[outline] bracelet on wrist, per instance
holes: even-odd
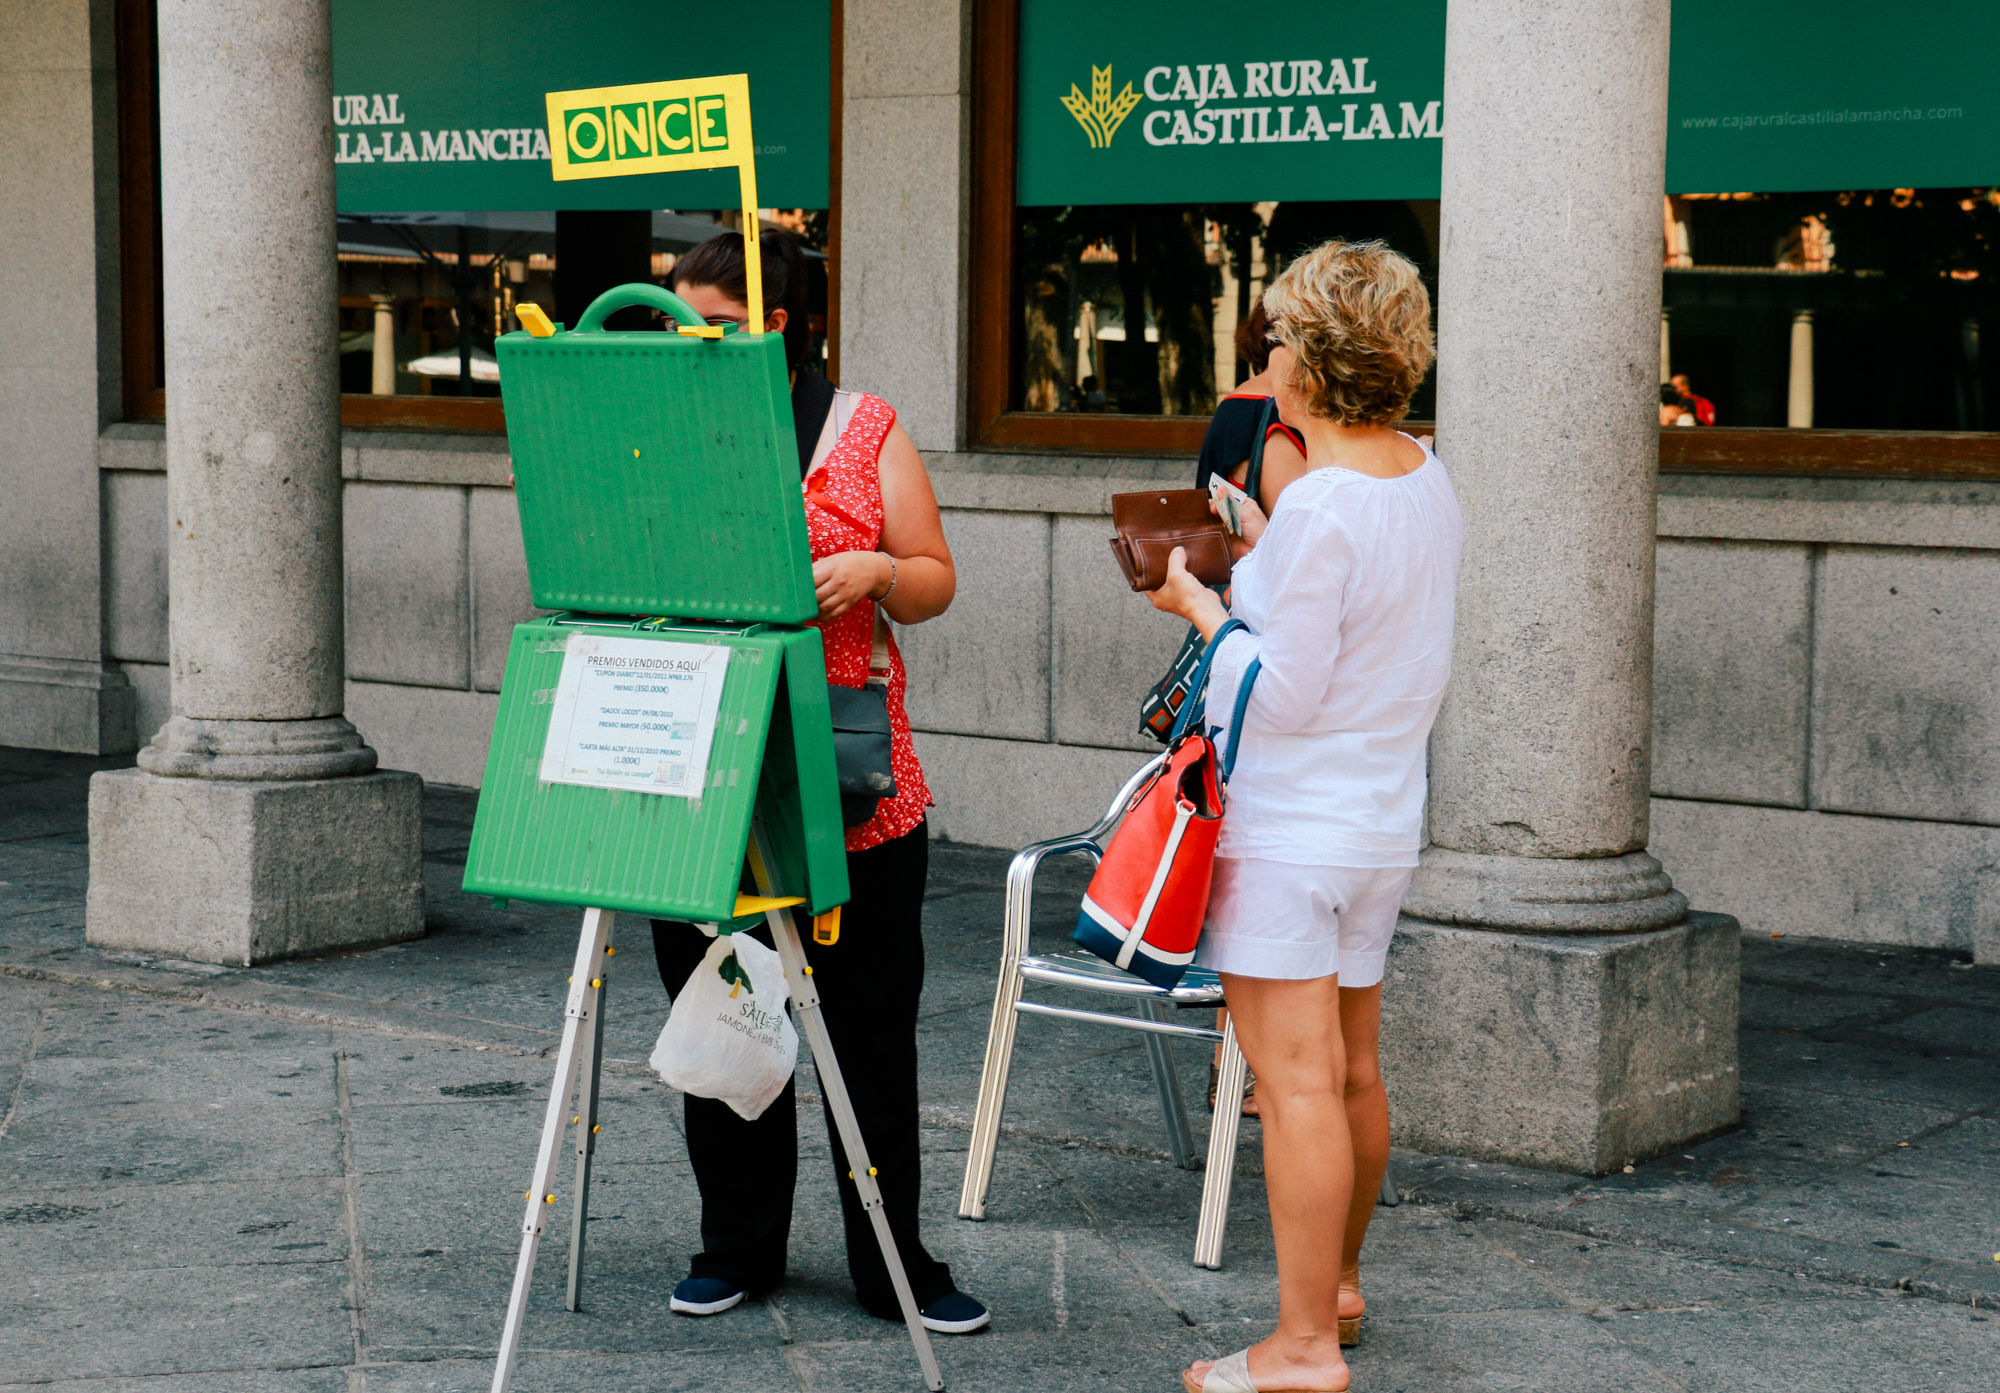
[[[898,581],[898,570],[896,558],[885,551],[877,553],[889,561],[891,569],[891,578],[888,586],[879,597],[875,597],[877,603],[885,602],[893,593]]]

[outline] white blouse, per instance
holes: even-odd
[[[1206,718],[1223,749],[1241,677],[1254,657],[1263,659],[1247,710],[1217,855],[1301,864],[1383,868],[1415,866],[1422,842],[1427,742],[1449,675],[1463,521],[1447,472],[1426,445],[1423,466],[1390,480],[1330,467],[1310,471],[1285,490],[1256,549],[1233,569],[1232,614],[1249,626],[1225,639],[1211,672]]]

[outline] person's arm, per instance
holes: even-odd
[[[840,552],[814,563],[813,573],[822,619],[837,617],[863,598],[878,599],[890,618],[900,624],[917,624],[945,612],[955,595],[955,569],[942,527],[938,505],[920,454],[899,423],[891,427],[878,461],[884,516],[879,551]]]
[[[1340,648],[1340,628],[1351,550],[1329,516],[1319,512],[1287,509],[1269,524],[1259,548],[1271,596],[1264,632],[1253,635],[1239,630],[1226,640],[1211,670],[1209,698],[1210,723],[1226,721],[1241,676],[1254,656],[1263,659],[1248,718],[1261,730],[1282,734],[1304,729],[1323,708]],[[1186,572],[1183,552],[1176,548],[1166,584],[1151,597],[1155,606],[1186,618],[1210,641],[1228,617],[1218,598]]]

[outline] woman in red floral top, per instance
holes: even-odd
[[[954,1287],[948,1268],[925,1252],[918,1230],[920,1164],[915,1030],[923,977],[922,904],[929,857],[925,813],[932,800],[914,749],[904,708],[905,668],[886,619],[908,626],[942,614],[955,594],[955,571],[924,462],[887,403],[869,395],[839,392],[809,367],[804,260],[788,236],[760,238],[768,331],[784,333],[792,374],[792,401],[828,681],[855,689],[867,683],[879,628],[887,660],[895,793],[846,834],[851,893],[835,945],[806,944],[827,1025],[883,1195],[884,1207],[925,1326],[936,1332],[965,1334],[989,1323],[985,1307]],[[747,1123],[720,1101],[687,1096],[685,1136],[702,1199],[701,1249],[672,1295],[672,1310],[695,1317],[715,1314],[774,1289],[783,1279],[797,1165],[795,1096],[790,1086],[763,1115]],[[689,252],[674,268],[674,291],[710,323],[742,323],[747,315],[743,241],[725,232]],[[850,1272],[862,1307],[884,1320],[901,1320],[899,1305],[830,1116],[832,1162],[842,1201]],[[655,920],[655,947],[664,984],[676,993],[701,960],[707,941],[687,926]]]

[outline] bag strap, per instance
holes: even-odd
[[[1253,660],[1244,673],[1235,701],[1222,767],[1222,776],[1225,784],[1233,772],[1247,708],[1253,686],[1261,670],[1261,655]]]
[[[890,656],[888,624],[879,601],[875,606],[875,611],[869,673],[866,684],[886,688],[892,675],[892,668]]]
[[[841,436],[845,431],[853,415],[853,396],[849,393],[835,388],[830,401],[826,416],[813,453],[802,477],[808,479],[824,465]]]
[[[1169,735],[1168,744],[1172,745],[1205,710],[1206,690],[1210,669],[1223,640],[1236,630],[1249,628],[1239,619],[1231,618],[1222,625],[1210,640],[1198,665],[1188,683],[1188,695]]]
[[[1275,405],[1275,394],[1264,399],[1249,459],[1244,488],[1246,493],[1262,507],[1261,496],[1261,476],[1266,443],[1276,410]]]

